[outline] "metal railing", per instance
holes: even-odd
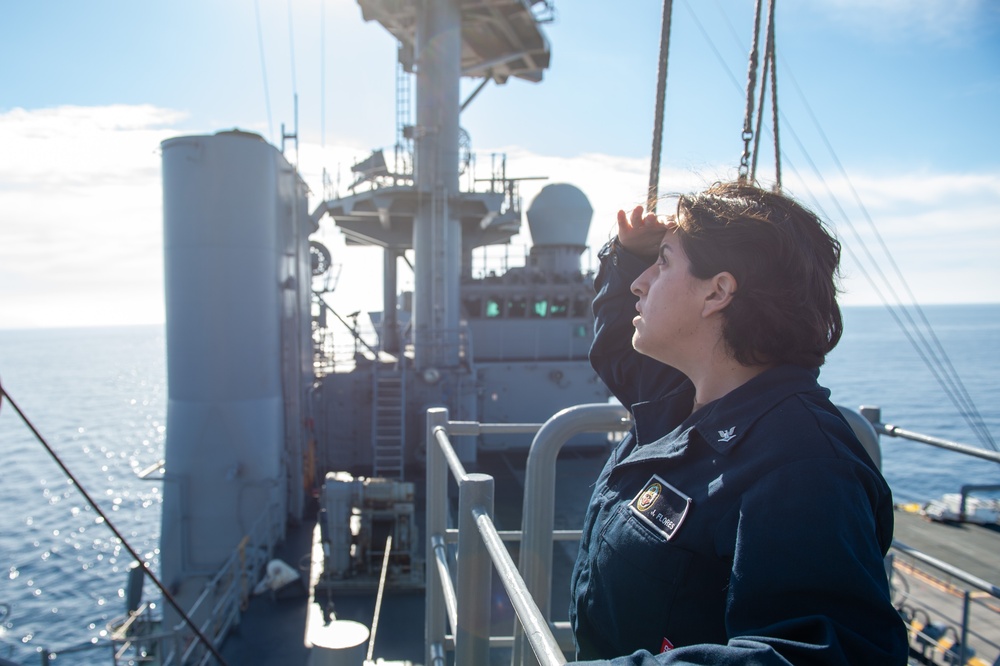
[[[575,406],[561,411],[545,424],[482,424],[475,422],[449,421],[446,408],[432,408],[427,411],[427,548],[428,582],[426,593],[425,658],[427,664],[444,665],[446,650],[453,647],[457,666],[488,663],[490,647],[514,646],[513,661],[555,666],[566,663],[562,647],[555,637],[548,616],[554,516],[555,459],[564,442],[577,433],[622,430],[627,413],[621,406],[603,404]],[[486,474],[467,473],[450,440],[450,436],[536,433],[529,455],[525,481],[525,505],[533,508],[525,512],[521,531],[500,533],[493,522],[494,479]],[[491,583],[494,566],[508,594],[518,619],[514,636],[491,636]],[[448,470],[456,479],[459,489],[458,530],[448,530]],[[457,541],[461,556],[453,586],[447,546]],[[520,573],[502,541],[521,539]],[[578,530],[560,536],[579,539]],[[445,621],[450,625],[451,633],[446,632]]]
[[[902,591],[897,606],[905,620],[921,653],[920,658],[924,663],[933,663],[933,652],[940,652],[946,664],[966,664],[975,652],[970,641],[993,652],[995,658],[1000,659],[1000,644],[972,629],[972,610],[977,607],[990,614],[989,624],[996,626],[1000,621],[1000,612],[994,600],[1000,600],[1000,589],[997,585],[894,539],[890,556],[895,568],[908,563],[911,568],[921,571],[921,578],[926,578],[929,586],[960,597],[959,617],[949,617],[946,611],[916,599],[908,588]],[[876,406],[861,406],[858,411],[870,424],[877,436],[882,435],[910,440],[956,453],[1000,463],[1000,453],[904,429],[881,421],[881,409]],[[957,518],[959,522],[965,521],[967,499],[971,492],[1000,490],[1000,485],[962,485]],[[899,578],[901,586],[907,584],[905,578]],[[939,581],[938,576],[948,579],[949,583]]]
[[[282,518],[278,504],[271,504],[255,522],[251,529],[215,575],[209,581],[188,612],[188,616],[204,635],[218,645],[239,621],[241,611],[246,607],[253,586],[272,557],[275,544],[281,538]],[[143,604],[139,609],[110,625],[115,664],[129,664],[151,662],[165,665],[174,664],[210,664],[214,656],[205,646],[195,640],[193,630],[184,622],[170,629],[160,628],[161,621],[151,619],[152,604]]]
[[[512,666],[532,665],[555,666],[565,663],[564,651],[572,650],[569,623],[549,621],[553,540],[580,538],[579,530],[554,531],[555,460],[563,444],[573,435],[586,432],[621,431],[628,428],[628,412],[620,406],[601,404],[570,407],[543,424],[486,424],[448,420],[446,408],[427,410],[427,533],[428,585],[426,595],[426,663],[445,665],[447,650],[454,649],[457,665],[488,663],[490,647],[513,647]],[[493,522],[493,477],[467,473],[449,437],[536,432],[525,469],[524,505],[521,531],[499,532]],[[947,631],[955,635],[945,659],[949,663],[964,663],[971,652],[969,639],[985,640],[970,628],[970,607],[983,604],[975,596],[1000,599],[999,587],[895,540],[892,553],[937,569],[963,584],[961,617]],[[494,566],[517,614],[513,636],[490,636],[490,585]],[[877,433],[884,433],[879,423],[870,424],[856,412],[840,408],[875,460],[879,459]],[[448,511],[447,491],[449,468],[459,486],[458,529],[447,529]],[[453,586],[448,546],[457,542],[461,556],[457,562],[456,582]],[[515,568],[503,541],[521,541],[519,567]],[[942,649],[931,634],[936,627],[919,629],[927,645]],[[931,617],[926,610],[916,610],[916,614]],[[987,638],[984,644],[997,648]],[[452,633],[446,633],[446,620]]]
[[[946,612],[923,601],[913,595],[905,578],[900,579],[901,587],[896,605],[921,651],[925,663],[932,663],[932,652],[942,652],[945,663],[966,664],[976,651],[973,645],[991,650],[994,658],[1000,658],[1000,644],[973,629],[973,608],[979,608],[984,613],[990,613],[990,620],[983,623],[995,626],[1000,619],[1000,612],[995,601],[1000,599],[1000,587],[948,563],[928,555],[897,540],[892,541],[893,574],[900,564],[899,555],[916,565],[927,567],[949,579],[951,583],[943,584],[934,577],[925,582],[930,586],[961,598],[959,617],[949,617]],[[996,600],[991,604],[986,602]]]
[[[859,411],[872,425],[878,434],[908,439],[951,451],[1000,463],[1000,452],[991,451],[944,439],[906,430],[894,425],[881,423],[881,409],[876,406],[860,406]]]

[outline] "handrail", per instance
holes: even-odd
[[[892,549],[910,557],[914,560],[938,570],[968,586],[962,591],[962,602],[960,626],[957,630],[952,627],[957,640],[949,649],[952,653],[952,659],[947,663],[965,664],[967,657],[971,656],[969,644],[969,637],[972,632],[970,619],[972,595],[970,587],[986,593],[995,599],[1000,599],[1000,586],[980,578],[962,569],[920,551],[894,539],[892,543]],[[927,634],[927,626],[917,629],[917,634],[926,642],[935,644],[936,638]],[[900,611],[909,627],[913,618],[904,611],[905,605],[900,605]],[[928,610],[940,611],[924,603],[924,613]],[[996,648],[996,644],[988,643]],[[946,654],[946,660],[950,659]]]
[[[535,436],[528,454],[525,476],[522,525],[522,540],[519,559],[519,568],[529,592],[537,602],[544,619],[549,620],[550,609],[556,475],[556,459],[564,444],[574,435],[595,432],[619,431],[628,429],[629,412],[618,403],[578,405],[563,409],[548,420]],[[515,624],[512,663],[533,666],[537,663],[525,645],[520,627]]]
[[[428,568],[425,633],[427,664],[441,664],[451,637],[457,665],[487,663],[490,645],[505,645],[513,639],[513,664],[536,664],[556,666],[566,663],[556,633],[566,638],[566,623],[548,620],[553,538],[574,539],[580,536],[579,530],[554,530],[555,461],[562,444],[577,433],[625,430],[629,413],[617,404],[594,404],[567,408],[540,426],[533,424],[485,424],[463,421],[449,421],[447,409],[434,408],[427,411],[427,462],[427,503],[428,559],[438,564]],[[521,532],[498,531],[493,521],[493,477],[467,473],[448,435],[463,436],[514,432],[525,433],[536,430],[525,472],[524,507]],[[519,618],[511,638],[489,637],[489,582],[495,566]],[[892,549],[945,572],[972,588],[1000,599],[1000,587],[894,540]],[[459,485],[459,529],[447,529],[447,490],[449,467]],[[851,421],[852,429],[862,429],[878,442],[876,433],[887,434],[867,408],[861,409],[871,426],[858,417]],[[447,548],[457,540],[462,555],[457,574],[458,593],[451,587]],[[966,654],[969,595],[967,591],[957,652]],[[515,567],[503,542],[521,539],[519,569]],[[946,442],[953,449],[967,454],[972,447]],[[936,445],[943,441],[921,435],[915,439]],[[446,615],[451,624],[452,637],[445,633]],[[975,449],[970,454],[988,458],[989,453]]]
[[[968,585],[988,594],[995,598],[1000,599],[1000,586],[980,578],[957,567],[920,551],[894,538],[891,547],[911,557],[916,560],[933,567]]]
[[[1000,452],[995,452],[903,429],[894,425],[881,423],[881,408],[876,406],[860,406],[859,411],[872,425],[878,434],[897,437],[919,442],[952,451],[1000,463]]]
[[[528,641],[536,655],[542,654],[546,663],[564,664],[565,660],[557,642],[549,629],[544,616],[519,575],[517,568],[500,538],[490,516],[484,512],[474,509],[473,511],[479,530],[494,563],[499,570],[500,577],[518,616],[523,622]]]
[[[245,578],[257,575],[261,566],[269,560],[277,537],[274,533],[275,527],[280,524],[279,506],[273,502],[255,521],[244,541],[236,547],[213,577],[208,581],[188,612],[189,617],[197,621],[199,630],[206,634],[211,633],[213,640],[219,641],[238,620],[241,606],[246,600]],[[189,663],[201,649],[201,656],[194,663],[207,663],[213,656],[196,641],[190,641],[191,629],[184,623],[177,624],[172,631],[158,632],[136,636],[128,631],[133,624],[144,620],[151,606],[145,603],[137,612],[131,614],[123,623],[112,630],[110,637],[112,646],[121,646],[116,651],[115,662],[129,660],[128,649],[154,644],[163,664]],[[252,554],[247,558],[241,558],[241,547]]]
[[[452,621],[456,663],[460,666],[488,663],[490,644],[490,585],[493,567],[496,566],[519,619],[527,628],[528,641],[544,666],[560,666],[566,662],[544,616],[539,611],[505,548],[492,520],[494,479],[486,474],[467,473],[450,442],[448,412],[446,408],[430,408],[427,413],[426,439],[428,443],[426,472],[427,504],[427,561],[438,564],[427,568],[428,581],[425,597],[425,659],[428,664],[440,663],[448,637],[445,631],[446,613]],[[450,607],[450,580],[445,549],[447,529],[447,488],[449,467],[459,485],[458,544],[462,557],[458,567],[454,611]],[[467,434],[467,429],[475,429],[467,422],[455,422],[455,434]],[[526,424],[516,424],[514,428],[523,428]],[[502,427],[491,432],[505,432]]]

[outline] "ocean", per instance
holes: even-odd
[[[136,473],[163,458],[167,398],[164,326],[0,331],[0,382],[139,554],[155,563],[158,558],[161,483],[137,479]],[[124,587],[130,558],[7,403],[0,405],[0,450],[5,458],[0,468],[0,657],[26,664],[41,663],[40,651],[61,651],[56,664],[111,664],[105,639],[107,622],[124,614]],[[883,421],[911,430],[983,447],[887,311],[881,308],[845,307],[845,336],[822,370],[820,381],[832,389],[834,402],[845,406],[874,405],[882,407]],[[936,334],[994,437],[1000,434],[1000,305],[925,306]],[[898,502],[922,502],[959,489],[962,483],[1000,484],[1000,465],[899,439],[883,437],[883,470]],[[66,652],[90,644],[96,648]],[[147,583],[147,598],[155,596]]]

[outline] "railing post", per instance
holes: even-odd
[[[556,459],[563,445],[573,436],[579,433],[609,431],[622,428],[622,421],[630,415],[621,405],[597,403],[573,406],[562,410],[548,420],[537,433],[530,448],[526,465],[522,522],[522,539],[518,568],[528,591],[536,603],[546,621],[550,621],[551,578],[553,543]],[[537,665],[538,661],[526,640],[520,623],[515,622],[512,664]]]
[[[443,646],[445,637],[445,605],[440,574],[437,567],[432,565],[435,560],[432,537],[436,535],[444,536],[447,528],[447,496],[448,478],[447,463],[433,432],[440,427],[447,428],[449,411],[445,408],[432,408],[427,411],[425,440],[426,454],[426,519],[425,552],[426,574],[425,609],[425,664],[433,664],[434,645]]]
[[[478,666],[489,663],[489,657],[492,563],[488,550],[479,532],[473,511],[476,507],[492,518],[494,506],[494,481],[491,476],[472,472],[459,485],[459,527],[457,589],[458,613],[458,624],[455,637],[455,666]]]

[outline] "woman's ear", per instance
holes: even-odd
[[[730,304],[738,288],[737,282],[734,276],[730,273],[724,271],[717,274],[709,280],[710,289],[706,296],[703,311],[703,317],[707,317],[723,310]]]

